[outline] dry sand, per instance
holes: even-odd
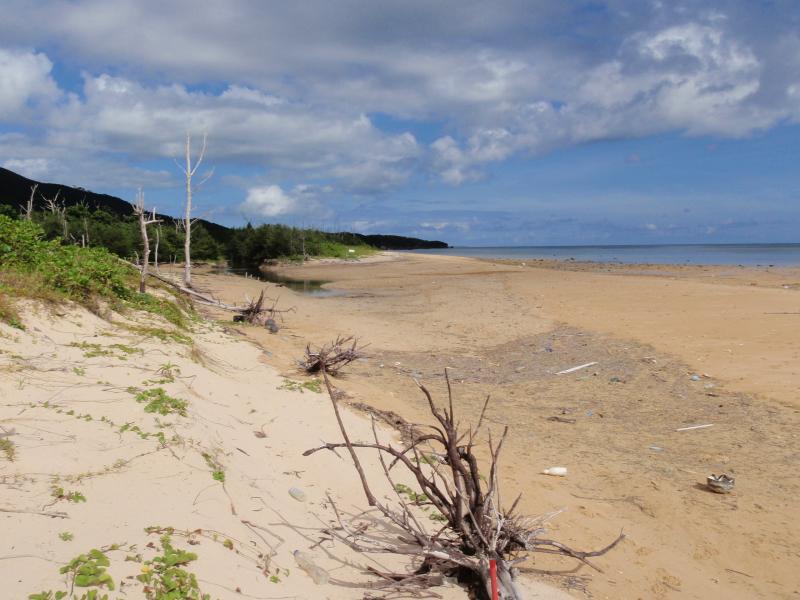
[[[354,366],[340,385],[356,401],[396,411],[413,420],[426,420],[424,405],[411,379],[418,377],[441,393],[443,367],[451,367],[462,417],[474,420],[486,393],[493,395],[489,419],[512,427],[503,474],[507,497],[517,490],[524,492],[524,508],[533,515],[564,507],[552,528],[551,536],[587,550],[603,545],[623,529],[629,537],[620,548],[596,561],[603,574],[566,561],[537,558],[528,570],[580,598],[695,598],[712,599],[797,598],[800,593],[800,507],[797,471],[800,370],[800,272],[796,269],[747,269],[720,267],[617,266],[538,262],[487,261],[415,255],[384,255],[381,259],[359,263],[320,263],[281,269],[283,276],[327,280],[340,295],[313,297],[269,286],[283,307],[294,306],[277,336],[252,327],[242,329],[266,348],[269,362],[286,374],[295,373],[294,361],[306,343],[321,344],[340,334],[356,335],[368,345],[369,358]],[[232,302],[257,293],[264,284],[234,276],[198,276],[198,284]],[[738,486],[731,495],[713,495],[702,486],[706,475],[723,471],[736,476]],[[541,476],[543,467],[567,466],[568,478]],[[595,360],[598,365],[559,377],[558,371]],[[698,424],[714,424],[708,428],[679,432],[675,429]]]
[[[159,546],[159,533],[146,534],[146,526],[174,527],[173,545],[196,552],[199,558],[188,566],[210,598],[362,598],[366,591],[356,585],[373,579],[363,569],[368,564],[390,570],[403,566],[390,558],[366,559],[331,541],[319,531],[335,521],[325,494],[330,494],[346,514],[360,514],[365,506],[355,477],[347,462],[328,452],[303,459],[301,452],[324,441],[340,439],[325,395],[286,389],[285,379],[264,363],[261,349],[211,323],[195,325],[194,345],[156,339],[125,326],[165,326],[139,315],[134,323],[116,315],[112,323],[79,309],[58,309],[59,315],[32,305],[26,308],[26,332],[0,325],[0,435],[13,443],[13,462],[0,453],[0,597],[17,600],[45,590],[65,590],[69,580],[58,568],[93,548],[109,548],[110,572],[118,587],[110,598],[144,598],[142,584],[134,579]],[[188,401],[187,416],[147,414],[129,387],[144,389],[160,387],[173,397]],[[295,549],[309,550],[330,573],[332,584],[318,587],[296,566],[291,552]],[[344,417],[356,440],[371,436],[370,423],[361,415],[347,413]],[[367,458],[367,467],[382,492],[379,465]],[[444,598],[466,598],[460,587],[441,588]],[[304,490],[308,500],[300,503],[287,493],[293,485]],[[56,487],[63,495],[79,492],[86,500],[75,502],[53,496]],[[212,478],[213,463],[225,473],[224,484]],[[73,534],[71,541],[58,538],[61,533]],[[542,598],[557,599],[558,590]],[[78,597],[87,589],[75,588]],[[155,436],[163,432],[165,444]]]
[[[111,322],[74,307],[45,308],[32,304],[24,306],[25,332],[0,324],[0,436],[13,444],[13,456],[0,455],[0,598],[18,600],[45,590],[68,590],[70,579],[58,571],[73,558],[94,548],[106,550],[116,588],[110,598],[144,599],[143,585],[135,579],[158,552],[160,532],[146,533],[147,527],[174,528],[171,544],[199,555],[186,569],[196,574],[201,589],[213,599],[362,599],[375,578],[366,572],[367,565],[390,572],[409,566],[394,555],[359,556],[321,532],[336,522],[327,494],[354,524],[373,523],[369,530],[394,541],[399,532],[368,514],[356,476],[346,457],[321,452],[304,459],[301,452],[322,442],[341,439],[326,395],[299,390],[266,363],[266,352],[236,333],[209,322],[193,324],[192,340],[153,334],[142,327],[172,330],[170,325],[145,315],[112,316]],[[138,390],[158,388],[189,405],[185,416],[149,414],[134,397]],[[294,549],[308,550],[331,576],[329,585],[318,586],[296,566],[292,553]],[[363,415],[348,411],[343,416],[354,439],[372,439],[371,423]],[[378,496],[390,495],[379,465],[369,455],[361,457]],[[530,581],[531,599],[564,600],[563,591]],[[463,589],[451,585],[436,589],[443,599],[466,599]],[[302,503],[288,494],[291,487],[301,488],[308,498]],[[214,470],[224,472],[224,482],[212,477]],[[395,432],[381,429],[381,436],[388,440]],[[76,598],[88,590],[75,587]]]

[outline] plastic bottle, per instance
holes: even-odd
[[[329,573],[325,570],[315,564],[312,556],[296,549],[293,553],[295,560],[299,567],[308,574],[317,585],[323,585],[328,583],[329,577]]]

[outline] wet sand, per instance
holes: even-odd
[[[283,307],[293,306],[277,336],[251,327],[241,328],[270,351],[273,365],[292,373],[306,343],[321,344],[339,335],[355,335],[367,345],[368,358],[355,364],[338,384],[353,400],[396,411],[413,421],[426,422],[425,404],[412,379],[416,377],[442,397],[444,367],[450,367],[460,414],[465,421],[475,419],[487,393],[493,395],[488,416],[497,433],[505,423],[511,427],[502,474],[508,502],[521,490],[524,510],[534,515],[565,508],[553,521],[550,536],[585,550],[600,547],[623,529],[629,537],[616,551],[595,560],[602,573],[564,561],[538,557],[523,566],[580,598],[796,598],[800,592],[799,482],[795,469],[799,455],[797,425],[800,418],[800,270],[646,265],[618,266],[545,262],[491,261],[403,254],[357,263],[310,264],[280,269],[282,276],[326,280],[344,295],[313,297],[270,285],[268,292]],[[197,284],[231,302],[256,294],[265,284],[235,276],[200,275]],[[724,471],[737,477],[736,491],[729,495],[712,494],[703,485],[706,475]],[[570,469],[567,478],[546,477],[540,470],[557,465]],[[560,376],[556,372],[596,360],[597,365]],[[675,429],[700,424],[714,426],[680,432]]]

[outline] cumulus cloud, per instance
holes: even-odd
[[[239,207],[240,211],[245,215],[251,218],[264,218],[273,217],[290,213],[295,211],[297,207],[297,199],[287,194],[279,185],[270,185],[266,186],[249,188],[246,199]]]
[[[16,51],[0,48],[0,120],[19,117],[28,103],[32,101],[40,101],[57,96],[58,89],[50,74],[53,65],[46,55],[39,53]]]
[[[33,98],[60,94],[51,81],[51,58],[87,72],[83,86],[42,116],[48,142],[86,152],[97,149],[145,160],[179,154],[181,134],[188,129],[210,132],[210,159],[251,164],[281,170],[281,180],[329,179],[344,193],[378,196],[405,186],[422,167],[449,185],[464,185],[481,179],[490,166],[513,157],[536,157],[556,149],[607,139],[639,137],[666,132],[739,137],[785,122],[800,122],[800,37],[785,7],[766,8],[744,0],[727,2],[621,0],[606,4],[605,10],[583,11],[558,0],[485,3],[456,0],[373,3],[311,1],[302,5],[235,0],[199,11],[189,1],[119,0],[112,5],[101,0],[7,0],[0,35],[6,44],[41,44],[51,55],[2,51],[0,66],[12,75],[0,78],[0,111],[17,111]],[[372,122],[376,112],[442,131],[426,148],[409,132],[383,130]],[[575,37],[552,33],[579,30]]]

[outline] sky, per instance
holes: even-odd
[[[138,186],[158,212],[180,214],[184,185],[178,165],[188,133],[196,154],[207,134],[207,150],[197,178],[211,177],[195,192],[196,215],[227,225],[274,222],[366,233],[388,233],[443,240],[454,245],[510,245],[800,242],[800,2],[775,0],[615,0],[591,2],[552,0],[411,0],[393,1],[305,0],[301,2],[162,0],[3,0],[0,27],[0,165],[37,180],[62,183],[132,199]]]

